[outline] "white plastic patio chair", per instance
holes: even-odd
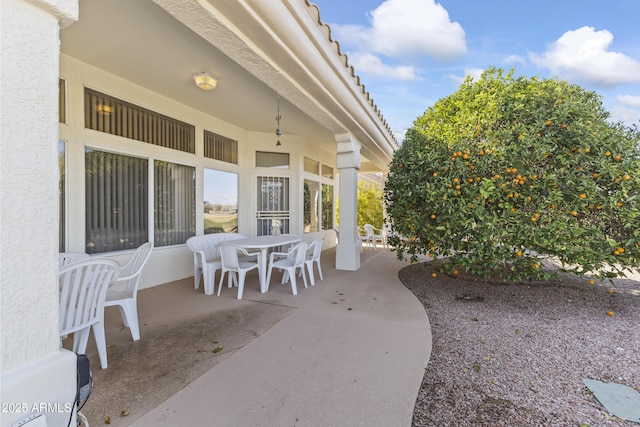
[[[389,237],[393,236],[393,234],[392,227],[390,223],[385,223],[383,226],[383,243],[385,248],[389,248],[389,243],[388,241]]]
[[[362,253],[366,235],[365,231],[359,226],[357,226],[356,231],[356,244],[358,244],[360,249],[361,254]]]
[[[363,238],[364,230],[360,229],[362,228],[358,226],[356,226],[355,231],[356,244],[359,245],[360,251],[362,254],[363,250]],[[336,236],[338,240],[337,243],[340,244],[339,229],[340,228],[334,227],[334,231],[336,232]]]
[[[187,248],[193,252],[194,260],[194,289],[199,289],[201,276],[204,276],[204,282],[205,294],[213,294],[215,287],[214,281],[215,279],[215,273],[221,266],[220,257],[217,248],[217,241],[212,239],[207,238],[208,234],[203,236],[194,236],[189,238],[186,242]]]
[[[314,268],[314,263],[317,267],[318,271],[321,280],[323,280],[323,276],[320,263],[320,258],[324,242],[324,238],[318,238],[310,243],[308,246],[305,260],[305,264],[310,278],[310,282],[313,287],[315,285]]]
[[[384,238],[381,229],[376,228],[370,224],[364,224],[365,238],[369,243],[369,244],[373,246],[374,250],[377,250],[377,242],[379,241],[384,244]]]
[[[215,233],[190,237],[186,242],[187,248],[193,252],[194,262],[194,289],[199,289],[201,276],[204,278],[204,291],[205,295],[210,295],[214,294],[215,288],[215,274],[221,267],[221,260],[217,244],[222,241],[246,238],[246,236],[236,233]]]
[[[261,254],[257,252],[255,253],[249,253],[245,248],[229,245],[223,245],[218,248],[221,258],[221,274],[217,296],[220,295],[225,274],[227,272],[228,280],[228,287],[232,287],[232,281],[238,288],[237,299],[242,299],[243,295],[246,273],[254,269],[259,269]],[[248,260],[255,257],[255,263]],[[238,256],[239,252],[241,255],[240,259]]]
[[[297,269],[301,269],[303,279],[305,288],[308,288],[305,271],[304,273],[307,247],[308,247],[308,243],[303,241],[297,244],[288,250],[288,252],[271,252],[266,283],[266,288],[268,291],[272,270],[275,268],[283,270],[283,274],[281,283],[285,284],[287,280],[291,280],[291,286],[293,295],[297,295],[297,290],[296,275]]]
[[[140,340],[139,322],[137,308],[137,295],[140,278],[144,267],[149,258],[153,248],[153,243],[147,242],[136,249],[136,250],[125,265],[121,267],[120,274],[107,291],[105,306],[118,306],[124,325],[130,329],[133,341]]]
[[[119,264],[114,260],[103,258],[93,258],[80,261],[61,267],[59,271],[59,285],[60,289],[59,300],[60,311],[59,324],[59,333],[61,338],[74,332],[73,343],[73,351],[80,354],[85,353],[91,328],[94,335],[102,369],[106,369],[108,365],[105,334],[104,329],[104,306],[107,288],[118,275],[120,270]]]
[[[59,255],[59,267],[75,262],[91,258],[87,253],[81,252],[60,252]]]

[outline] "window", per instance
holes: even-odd
[[[238,145],[237,141],[216,134],[208,131],[204,131],[204,155],[205,157],[230,163],[234,164],[238,164]]]
[[[311,179],[304,179],[304,232],[318,232],[321,225],[322,230],[333,229],[333,186],[329,184],[321,183]],[[319,181],[327,181],[321,178],[333,179],[333,168],[306,157],[304,159],[304,171],[309,174],[318,175],[321,171],[322,177],[315,178]]]
[[[308,180],[304,180],[304,232],[317,232],[319,225],[319,184],[320,183]]]
[[[149,193],[148,176],[149,160],[125,155],[101,151],[87,148],[85,152],[86,208],[86,253],[102,253],[136,248],[149,240]],[[154,244],[158,247],[185,243],[188,238],[195,234],[195,168],[163,161],[155,160],[154,165]]]
[[[319,162],[308,158],[304,156],[304,171],[310,173],[317,175],[319,170]]]
[[[264,152],[256,151],[256,167],[276,168],[280,168],[289,169],[289,153],[284,153]]]
[[[333,186],[326,184],[322,184],[322,230],[329,230],[333,228]]]
[[[325,178],[327,178],[334,179],[333,168],[323,164],[322,167],[322,176]]]
[[[98,253],[130,249],[136,248],[148,240],[148,160],[86,148],[85,152],[86,230],[86,253]]]
[[[65,252],[65,232],[66,234],[65,225],[65,145],[63,141],[58,141],[59,181],[59,252]]]
[[[237,232],[238,228],[238,174],[210,169],[204,169],[204,234],[224,232]]]
[[[154,165],[154,245],[158,247],[185,243],[187,239],[195,234],[195,168],[163,161],[155,160]]]
[[[195,127],[183,122],[90,89],[85,88],[85,127],[102,132],[190,153],[195,153]]]

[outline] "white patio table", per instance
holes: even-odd
[[[218,243],[219,246],[238,246],[247,249],[259,249],[261,252],[259,272],[259,276],[261,293],[266,293],[266,280],[268,253],[268,249],[270,248],[297,243],[301,241],[301,237],[293,234],[281,234],[279,235],[265,235],[225,241]]]

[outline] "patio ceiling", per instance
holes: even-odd
[[[396,143],[379,112],[345,62],[322,32],[323,26],[309,18],[316,9],[300,0],[252,2],[248,1],[218,2],[171,0],[80,0],[80,20],[61,31],[61,52],[181,103],[199,110],[249,131],[273,133],[275,142],[277,92],[280,94],[281,127],[285,135],[300,135],[329,152],[335,152],[335,134],[352,133],[363,145],[362,170],[384,170]],[[215,90],[205,92],[195,86],[192,75],[203,71],[213,74],[220,80]],[[303,39],[321,41],[314,57],[301,58],[295,50],[304,51],[308,46],[294,46],[301,37],[293,31],[312,32]],[[337,84],[339,91],[331,90],[330,84]]]

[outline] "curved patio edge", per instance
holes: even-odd
[[[429,320],[422,304],[399,280],[398,271],[407,264],[397,260],[392,252],[380,249],[376,251],[364,250],[361,269],[355,272],[335,270],[331,264],[335,259],[335,249],[322,252],[324,279],[309,289],[299,289],[299,296],[290,298],[285,294],[253,294],[249,297],[259,303],[295,305],[291,313],[161,404],[134,422],[135,426],[171,426],[180,425],[203,426],[277,426],[284,425],[307,426],[411,426],[416,399],[430,355],[432,342]]]

